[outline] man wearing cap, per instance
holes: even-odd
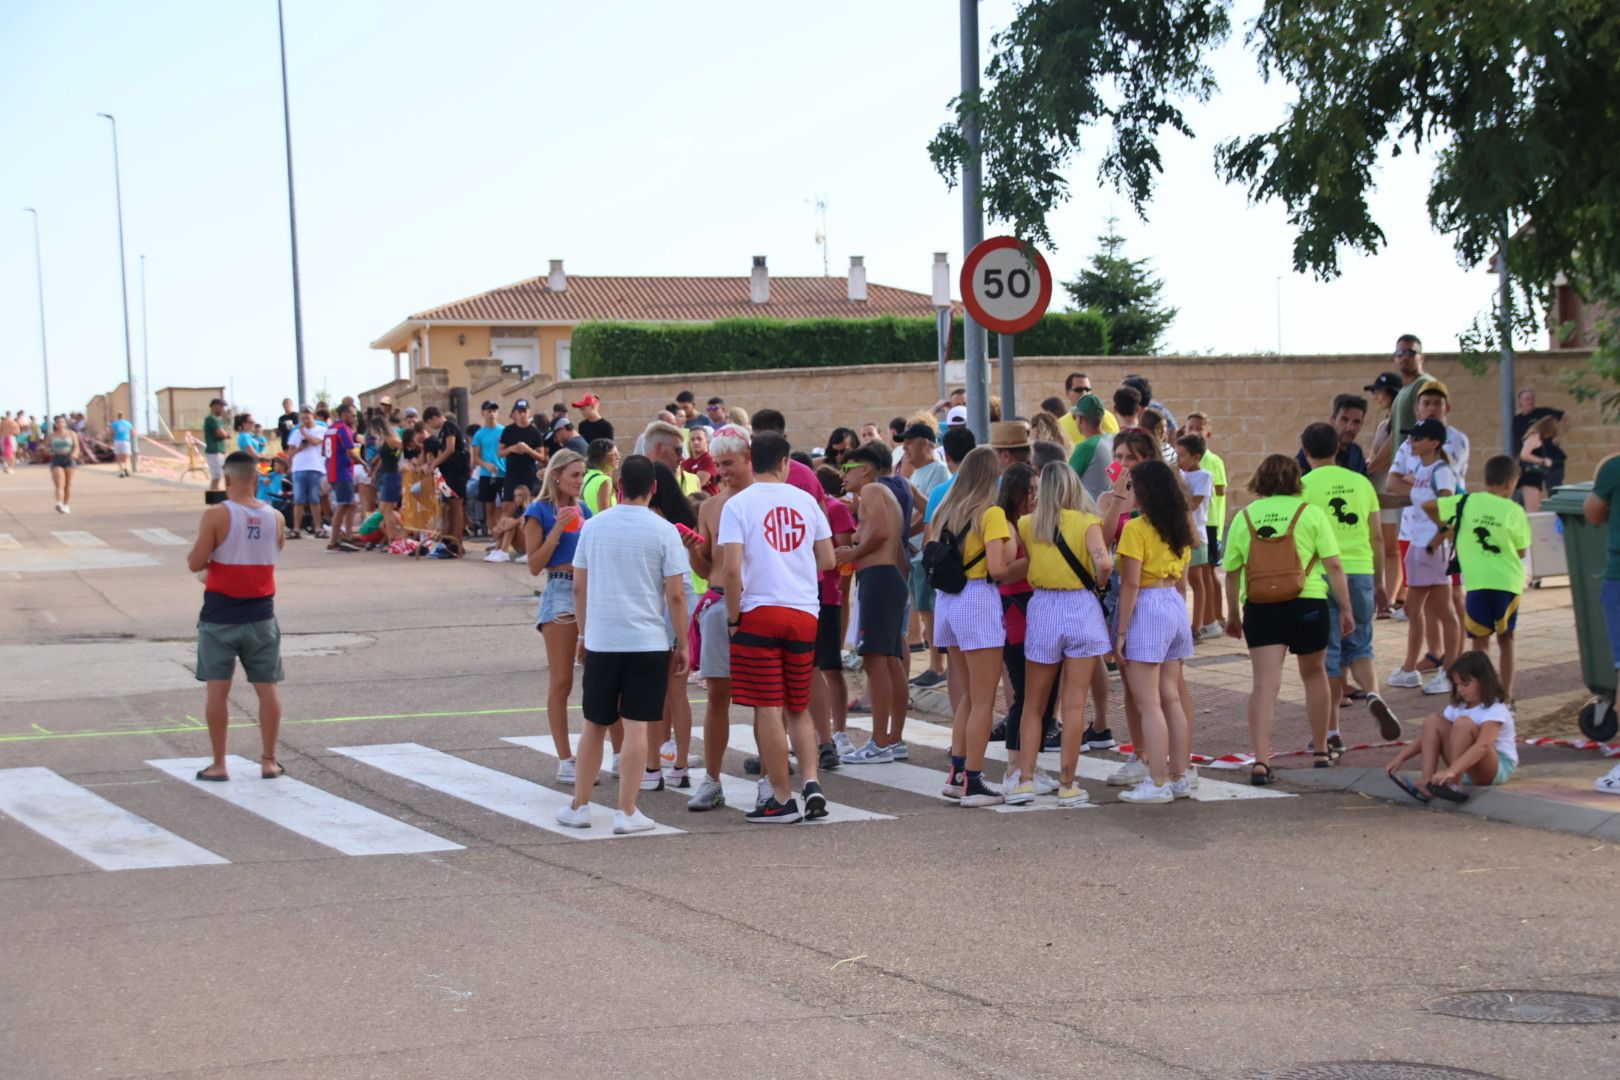
[[[572,402],[572,407],[581,411],[582,417],[576,428],[578,435],[588,444],[598,439],[614,439],[614,426],[602,417],[599,409],[600,399],[593,393],[586,393],[581,399]]]
[[[1071,446],[1077,446],[1087,437],[1083,432],[1079,423],[1079,415],[1074,411],[1082,397],[1094,394],[1090,376],[1083,372],[1071,372],[1065,379],[1065,392],[1069,407],[1058,419],[1059,426]],[[1103,407],[1099,428],[1101,434],[1111,436],[1119,431],[1119,423],[1117,419]],[[1098,397],[1098,407],[1103,405]]]
[[[224,463],[227,447],[228,432],[223,417],[226,403],[221,398],[214,398],[210,403],[210,411],[203,424],[205,459],[209,476],[209,490],[224,490]]]
[[[494,400],[485,400],[481,408],[482,419],[479,428],[470,438],[473,471],[478,480],[477,498],[484,508],[484,519],[491,536],[499,519],[498,504],[506,471],[506,460],[500,456],[500,443],[503,429],[498,420],[499,404]]]
[[[1087,392],[1076,399],[1070,411],[1070,417],[1076,426],[1079,438],[1075,441],[1069,464],[1079,476],[1082,486],[1094,500],[1112,484],[1106,471],[1113,458],[1113,435],[1104,431],[1104,422],[1111,418],[1100,397],[1093,393]]]
[[[994,421],[990,426],[989,446],[996,451],[1000,468],[1003,472],[1013,463],[1030,463],[1032,448],[1028,424],[1022,420]]]
[[[958,404],[950,407],[945,416],[945,423],[947,427],[965,427],[967,423],[967,411],[965,405]]]
[[[565,414],[556,418],[552,426],[552,440],[556,450],[569,449],[583,456],[588,455],[588,443],[576,433],[571,419]]]
[[[539,489],[538,475],[539,467],[546,460],[543,451],[544,437],[539,428],[532,423],[529,400],[520,398],[514,403],[511,414],[512,420],[501,432],[498,449],[498,459],[506,463],[506,474],[503,489],[503,501],[512,503],[516,488],[520,486],[527,488],[531,495],[537,494]]]

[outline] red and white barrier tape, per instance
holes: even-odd
[[[1548,737],[1537,737],[1518,740],[1526,746],[1550,746],[1581,750],[1598,750],[1603,756],[1611,758],[1620,757],[1620,742],[1604,744],[1585,739]],[[1256,758],[1250,753],[1230,753],[1216,757],[1194,753],[1190,757],[1192,764],[1213,769],[1241,769],[1253,764]],[[1396,740],[1345,746],[1345,752],[1406,746],[1411,740]],[[1273,759],[1297,756],[1309,756],[1312,752],[1309,748],[1273,753]],[[1133,744],[1123,743],[1115,747],[1115,752],[1125,757],[1131,756],[1134,752]]]

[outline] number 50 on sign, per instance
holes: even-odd
[[[964,303],[972,317],[985,328],[1000,334],[1017,334],[1038,322],[1049,306],[1053,288],[1052,278],[1046,262],[1039,252],[1027,248],[1016,238],[1004,236],[985,240],[974,248],[965,259],[960,282]]]

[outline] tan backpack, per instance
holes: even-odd
[[[1249,530],[1250,546],[1245,571],[1247,602],[1253,604],[1267,604],[1287,602],[1298,598],[1303,590],[1309,569],[1316,561],[1314,555],[1308,564],[1302,565],[1293,538],[1295,527],[1307,504],[1301,503],[1282,534],[1271,537],[1262,537],[1257,533],[1246,508],[1242,515]]]

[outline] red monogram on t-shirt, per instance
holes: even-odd
[[[764,535],[773,548],[781,552],[789,552],[795,550],[802,544],[807,532],[806,524],[802,516],[796,511],[787,507],[777,507],[768,512],[764,519]]]

